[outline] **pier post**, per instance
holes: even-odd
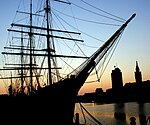
[[[131,117],[130,120],[130,125],[136,125],[136,118],[135,117]]]
[[[76,113],[75,116],[75,125],[79,125],[79,113]]]

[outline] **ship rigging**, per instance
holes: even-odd
[[[9,38],[9,43],[4,49],[2,53],[7,61],[4,66],[2,70],[6,70],[8,75],[1,78],[3,79],[11,79],[6,82],[10,82],[14,89],[13,92],[25,93],[25,88],[28,94],[32,93],[35,89],[40,88],[46,85],[50,85],[57,82],[63,78],[62,74],[69,74],[70,70],[75,70],[73,71],[78,72],[72,65],[67,62],[72,62],[72,59],[77,60],[78,58],[82,59],[82,62],[89,57],[85,53],[85,52],[78,46],[84,42],[81,37],[81,33],[82,33],[99,41],[105,42],[99,39],[98,39],[93,36],[81,31],[65,21],[60,15],[66,16],[70,19],[71,17],[74,20],[84,21],[97,24],[110,25],[116,26],[115,24],[103,23],[86,19],[78,18],[74,16],[70,16],[70,15],[55,9],[51,5],[51,3],[54,2],[57,4],[66,4],[67,7],[71,5],[76,7],[87,12],[106,18],[120,22],[124,22],[125,20],[121,18],[111,14],[103,10],[99,9],[88,3],[82,0],[83,3],[106,14],[113,16],[114,18],[109,17],[95,12],[86,8],[80,6],[75,3],[67,1],[61,1],[57,0],[51,1],[46,0],[43,4],[38,4],[39,8],[33,13],[33,5],[34,1],[30,0],[29,11],[24,11],[20,10],[21,4],[15,14],[19,16],[23,14],[23,18],[22,16],[11,24],[11,28],[8,29],[9,33],[13,35],[11,40]],[[73,41],[73,45],[71,48],[70,43],[66,43],[62,46],[69,47],[70,51],[70,55],[65,53],[66,54],[58,54],[58,52],[55,44],[57,44],[61,41],[69,41],[67,42]],[[54,24],[51,22],[56,18],[60,24],[60,20],[64,21],[68,25],[78,31],[70,31],[66,30],[66,29],[62,23],[61,24],[63,28],[62,29],[58,28],[53,28]],[[66,68],[67,73],[61,73],[63,65]],[[12,62],[9,57],[14,57],[12,64],[7,62]],[[96,71],[98,82],[101,76],[98,76],[97,69]],[[61,61],[62,66],[59,67],[57,63]],[[24,25],[24,21],[29,22]],[[34,20],[34,18],[36,18],[36,24]],[[75,47],[75,51],[71,49]],[[40,0],[38,3],[42,3]],[[61,37],[60,34],[64,34]],[[68,58],[64,60],[62,58]],[[15,71],[15,74],[11,73]],[[42,85],[40,84],[42,79]],[[25,20],[27,17],[28,21]],[[15,85],[12,83],[17,83]],[[57,43],[54,40],[58,41]],[[76,38],[72,38],[75,36]],[[66,67],[65,65],[69,65]],[[39,19],[42,18],[42,20]],[[65,50],[60,50],[63,51]],[[79,55],[74,55],[77,54]],[[7,55],[7,60],[6,58]],[[13,80],[18,80],[16,81]]]
[[[134,14],[126,21],[120,18],[118,19],[111,18],[94,12],[76,4],[73,2],[57,0],[45,0],[43,5],[43,0],[37,1],[35,2],[39,3],[37,7],[38,8],[34,13],[33,4],[35,1],[30,0],[28,11],[21,11],[19,7],[17,13],[20,20],[13,22],[8,30],[11,36],[13,35],[12,39],[8,39],[8,46],[4,47],[4,51],[2,53],[4,56],[6,61],[5,65],[1,71],[7,71],[7,77],[3,77],[0,79],[9,79],[10,85],[9,92],[9,96],[4,97],[1,104],[3,107],[7,107],[5,113],[9,112],[13,112],[13,116],[8,117],[14,120],[17,115],[21,121],[25,121],[24,118],[26,118],[25,111],[30,111],[32,112],[27,114],[29,118],[34,118],[39,119],[36,121],[33,119],[29,122],[35,124],[41,122],[44,124],[51,123],[67,125],[73,124],[74,110],[76,101],[76,97],[79,91],[84,84],[88,78],[93,72],[96,67],[99,63],[103,64],[110,53],[116,46],[118,41],[124,30],[130,21],[134,18],[136,14]],[[119,20],[123,23],[117,31],[108,39],[104,42],[102,46],[97,48],[94,52],[88,52],[89,57],[78,45],[83,45],[84,41],[81,36],[81,33],[96,40],[101,41],[93,36],[81,31],[77,28],[75,28],[60,17],[61,14],[70,18],[70,16],[64,14],[65,11],[70,4],[74,6],[96,15],[117,21]],[[61,11],[53,11],[52,2],[59,4],[59,6],[55,4]],[[95,21],[88,21],[84,19],[74,17],[73,20],[78,19],[84,21],[100,24]],[[83,3],[93,8],[93,6],[82,0]],[[70,27],[76,29],[76,31],[66,30]],[[62,9],[61,4],[66,4],[65,8]],[[66,29],[61,21],[68,25]],[[110,15],[111,14],[103,10],[103,13],[106,13]],[[59,22],[60,26],[56,25],[55,27],[53,26]],[[57,18],[57,22],[52,23]],[[64,54],[59,54],[59,52],[64,52]],[[90,41],[90,38],[85,40]],[[28,21],[24,20],[28,18]],[[70,49],[66,49],[67,46]],[[79,59],[83,59],[80,62]],[[36,18],[36,20],[32,19]],[[62,45],[61,47],[58,45]],[[57,48],[56,43],[58,46]]]

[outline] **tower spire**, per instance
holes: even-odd
[[[141,84],[142,82],[142,75],[140,69],[138,65],[138,61],[136,61],[136,70],[135,68],[136,72],[135,70],[135,76],[136,84]]]
[[[140,72],[139,66],[138,65],[138,61],[136,61],[136,72]]]

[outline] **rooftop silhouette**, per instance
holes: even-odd
[[[142,81],[142,74],[139,67],[138,62],[139,61],[136,61],[135,72],[135,82],[124,83],[126,84],[123,86],[122,74],[121,70],[117,67],[115,66],[113,70],[112,71],[111,75],[112,83],[112,88],[106,90],[106,92],[103,92],[102,88],[96,88],[95,92],[91,93],[85,93],[84,95],[80,95],[77,97],[77,101],[86,102],[100,102],[104,103],[123,102],[134,102],[132,101],[139,102],[149,102],[150,100],[150,96],[149,98],[150,92],[150,80],[144,81]]]

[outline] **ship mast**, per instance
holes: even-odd
[[[32,53],[33,49],[32,51],[33,46],[32,48],[33,44],[33,41],[32,36],[33,38],[32,29],[32,0],[30,0],[30,30],[29,34],[30,46],[30,77],[31,91],[32,94],[33,90],[33,76],[32,63]]]
[[[48,72],[49,76],[48,74],[48,79],[50,86],[52,83],[52,79],[51,76],[52,78],[51,73],[51,58],[50,54],[51,56],[50,47],[50,40],[49,27],[49,13],[50,11],[49,0],[46,0],[46,8],[45,9],[46,15],[47,29],[47,45],[48,59]]]
[[[24,64],[24,60],[23,51],[24,53],[23,48],[23,33],[21,33],[21,54],[22,52],[21,59],[21,91],[22,95],[24,92],[24,88],[23,84],[24,82],[23,77],[24,73],[23,66],[24,68],[23,62]]]
[[[21,65],[20,63],[16,64],[17,62],[10,64],[10,61],[8,65],[12,65],[15,67],[11,67],[7,66],[0,70],[11,70],[18,71],[20,76],[14,76],[2,78],[0,79],[20,79],[21,89],[19,87],[19,91],[16,93],[20,93],[24,94],[25,87],[27,87],[27,94],[33,94],[34,90],[36,89],[33,82],[34,81],[33,77],[36,77],[38,88],[41,88],[40,84],[39,79],[41,73],[41,70],[46,69],[48,74],[47,79],[47,85],[51,85],[53,84],[52,77],[52,70],[55,70],[55,72],[57,76],[57,81],[59,81],[59,73],[58,69],[62,69],[57,66],[56,57],[71,58],[80,58],[87,59],[88,57],[79,56],[61,55],[56,54],[55,51],[54,43],[53,42],[54,38],[59,39],[68,40],[72,41],[83,42],[83,40],[76,38],[67,37],[55,35],[53,35],[53,32],[57,32],[71,34],[75,34],[80,35],[80,33],[72,31],[66,31],[59,29],[52,29],[51,18],[52,20],[52,15],[50,6],[50,2],[49,0],[45,0],[45,7],[44,9],[45,13],[46,21],[46,25],[41,27],[41,26],[34,25],[33,18],[33,16],[40,16],[42,15],[34,14],[33,10],[33,0],[30,0],[29,11],[29,12],[16,11],[19,13],[25,14],[29,15],[29,25],[22,24],[12,23],[11,26],[16,28],[12,29],[8,29],[8,31],[13,32],[20,33],[21,35],[21,46],[17,45],[13,45],[14,43],[10,46],[8,47],[4,47],[7,51],[2,52],[2,54],[16,56],[21,56],[21,61],[20,59]],[[46,49],[41,49],[35,48],[33,41],[33,40],[35,36],[39,36],[47,38],[46,39]],[[34,57],[47,57],[47,67],[43,67],[43,60],[41,67],[36,67],[39,65],[37,65],[33,62]],[[28,36],[27,40],[29,40],[27,45],[24,40],[24,35],[27,34]],[[61,2],[66,4],[70,4],[70,3],[58,0],[54,0],[54,1]],[[28,81],[26,81],[26,78],[29,78],[29,83],[28,85]],[[30,57],[26,59],[30,59],[29,60],[25,60],[25,58],[26,57]],[[7,50],[14,50],[14,52],[8,51]],[[39,73],[37,72],[38,68],[40,70]],[[24,86],[25,81],[26,82],[26,86]],[[40,31],[45,31],[43,32],[39,32],[40,29]],[[44,53],[42,52],[46,52],[46,54]],[[53,65],[52,63],[51,61],[53,61]],[[27,61],[28,63],[24,62]],[[33,71],[36,70],[36,72]],[[20,30],[18,29],[21,28]],[[14,37],[17,38],[19,37]],[[39,52],[41,53],[36,53]]]

